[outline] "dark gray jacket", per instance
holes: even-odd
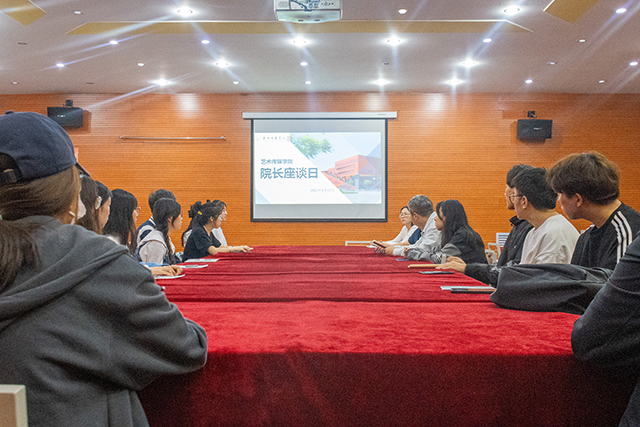
[[[133,259],[125,247],[77,226],[65,225],[50,217],[31,217],[19,221],[37,222],[42,225],[34,234],[42,262],[38,268],[22,271],[14,282],[0,294],[0,383],[26,385],[29,423],[30,427],[71,426],[147,426],[147,421],[135,391],[145,387],[161,375],[184,373],[196,370],[206,363],[207,341],[204,329],[183,317],[177,307],[168,301],[148,270]]]
[[[636,374],[640,371],[640,239],[636,238],[629,246],[604,287],[595,297],[582,316],[575,322],[571,339],[574,353],[579,359],[596,363],[612,368],[628,370]],[[640,382],[638,382],[632,395],[625,413],[619,426],[640,426]]]

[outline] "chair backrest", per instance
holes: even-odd
[[[498,246],[502,249],[509,235],[508,231],[507,233],[496,233],[496,242]]]
[[[22,385],[0,385],[0,427],[28,427],[27,416],[26,393],[26,388]]]

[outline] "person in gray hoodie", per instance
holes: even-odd
[[[148,270],[132,258],[124,246],[73,224],[77,213],[80,185],[78,167],[71,141],[63,129],[47,117],[34,113],[12,113],[0,118],[0,384],[26,384],[28,417],[30,427],[73,426],[147,426],[148,422],[136,393],[162,375],[191,372],[204,366],[207,354],[207,337],[202,327],[184,318],[176,306],[168,301]]]

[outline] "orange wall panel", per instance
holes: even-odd
[[[505,172],[515,163],[525,163],[548,167],[563,156],[573,152],[599,150],[621,167],[621,201],[640,209],[640,180],[636,170],[640,162],[640,95],[520,94],[339,93],[170,94],[123,95],[66,94],[0,95],[0,110],[47,112],[45,107],[62,105],[65,99],[72,99],[75,106],[86,109],[84,128],[69,131],[82,163],[94,177],[112,189],[123,188],[136,195],[142,208],[140,222],[151,214],[146,200],[149,193],[161,187],[172,190],[182,205],[186,227],[188,206],[196,200],[221,199],[227,203],[229,214],[223,228],[230,244],[269,245],[341,245],[346,240],[392,239],[400,229],[397,213],[415,193],[428,195],[434,203],[449,198],[459,199],[465,207],[471,224],[487,242],[495,240],[495,233],[509,231],[508,219],[512,213],[506,210],[503,193]],[[398,111],[398,118],[388,122],[388,223],[250,223],[250,184],[251,122],[242,118],[242,112],[311,112],[316,111]],[[527,110],[535,110],[539,118],[553,119],[553,138],[543,143],[523,143],[516,138],[516,119],[525,118]],[[122,140],[119,136],[182,137],[226,136],[225,141],[146,141]],[[580,231],[588,226],[587,221],[573,221]],[[174,242],[179,247],[179,238],[174,236]]]

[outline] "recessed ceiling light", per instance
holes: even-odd
[[[382,86],[388,84],[389,82],[383,79],[379,79],[375,81],[375,85],[376,84],[380,86]]]
[[[557,63],[553,61],[546,63],[549,65],[556,65]]]
[[[187,17],[193,14],[194,13],[193,10],[190,9],[186,7],[183,7],[179,9],[178,8],[177,12],[180,16]]]
[[[65,66],[65,64],[63,63],[57,63],[56,66],[60,68],[66,67]]]
[[[398,45],[403,41],[398,38],[392,38],[387,40],[387,43],[391,45],[392,46],[396,46]]]
[[[533,83],[533,80],[532,79],[529,79],[525,80],[526,85],[527,84],[529,84]]]
[[[305,81],[306,86],[307,85],[310,85],[311,83],[311,81],[307,81],[309,80]]]
[[[520,8],[517,6],[514,5],[506,7],[503,12],[508,15],[514,15],[520,12]]]
[[[464,61],[459,65],[461,65],[468,68],[472,67],[478,64],[474,61],[469,59]]]
[[[492,39],[490,38],[487,38],[483,39],[483,41],[484,43],[488,43],[492,42]]]
[[[230,64],[228,62],[224,61],[218,61],[220,62],[216,62],[215,65],[221,68],[225,68],[229,66]]]
[[[136,64],[140,67],[143,67],[145,64],[141,62],[140,62]]]
[[[27,43],[25,42],[17,42],[18,45],[27,45]]]
[[[234,86],[235,85],[238,85],[240,83],[237,81],[233,81]]]
[[[606,82],[605,81],[605,80],[599,80],[598,84],[599,83],[601,84]]]
[[[638,61],[633,61],[628,64],[631,66],[636,66],[638,65]]]
[[[168,80],[162,79],[158,79],[160,80],[155,81],[156,84],[160,86],[165,86],[169,84],[170,82]]]
[[[206,39],[205,39],[200,42],[205,45],[206,45],[210,43],[210,41]]]
[[[306,44],[307,44],[307,40],[306,40],[302,38],[297,38],[293,40],[292,43],[298,46],[302,46]]]
[[[399,8],[398,13],[402,15],[407,13],[407,9],[400,9]]]
[[[463,81],[460,80],[456,78],[454,78],[452,79],[447,81],[447,83],[453,86],[455,86],[463,82]]]
[[[628,9],[621,7],[623,8],[618,8],[616,11],[617,14],[622,14],[626,12],[627,10]]]
[[[112,40],[108,43],[112,45],[117,45],[119,42],[116,40]]]
[[[581,43],[585,43],[586,41],[586,39],[579,39],[578,42]]]
[[[14,85],[18,85],[18,82],[15,81],[11,83]]]
[[[308,65],[308,63],[304,61],[300,63],[301,67],[302,65],[303,67]]]
[[[79,10],[75,10],[73,13],[77,15],[81,15],[83,12]]]

